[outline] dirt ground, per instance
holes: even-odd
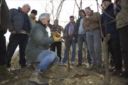
[[[84,65],[80,67],[75,66],[71,66],[71,67],[70,71],[67,70],[67,66],[64,66],[56,65],[51,68],[51,69],[44,73],[39,76],[41,76],[41,80],[43,81],[47,81],[49,84],[50,85],[105,85],[104,83],[104,79],[105,79],[104,75],[101,73],[95,72],[97,71],[90,70]],[[10,79],[4,80],[0,82],[0,85],[35,85],[37,84],[33,84],[28,81],[33,71],[33,70],[26,68],[24,69],[15,71],[14,74],[15,77],[13,77]],[[115,76],[111,76],[110,83],[110,85],[128,85],[127,82],[128,80]]]
[[[106,77],[104,75],[104,69],[102,69],[103,71],[99,73],[99,72],[92,70],[88,69],[87,65],[85,64],[79,67],[76,66],[76,63],[75,65],[71,65],[70,70],[71,71],[68,71],[67,66],[57,65],[59,64],[55,65],[51,68],[51,69],[44,73],[40,75],[40,79],[43,81],[49,82],[47,83],[50,85],[103,85],[107,84],[105,82]],[[33,70],[29,68],[23,68],[25,69],[16,70],[10,73],[7,73],[4,69],[0,75],[0,85],[36,85],[38,84],[34,84],[29,82],[29,78],[30,78],[33,72]],[[109,82],[110,84],[108,85],[128,85],[128,79],[125,79],[117,76],[111,75],[111,72],[110,74]],[[12,60],[12,68],[19,69],[18,60],[19,60],[18,57],[18,53],[16,52]],[[83,62],[86,62],[86,60],[84,59],[85,61]]]

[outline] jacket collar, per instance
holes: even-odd
[[[113,8],[113,3],[112,3],[105,9],[108,10],[109,10]]]

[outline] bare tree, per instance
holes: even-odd
[[[58,19],[62,10],[63,4],[65,0],[61,0],[61,1],[57,9],[56,15],[56,19]]]
[[[65,0],[61,0],[58,7],[57,6],[57,11],[55,11],[55,7],[54,2],[56,0],[50,0],[51,6],[51,14],[54,21],[55,18],[58,19],[62,10],[63,4]],[[45,9],[45,11],[47,7],[46,5]],[[47,3],[46,2],[46,4],[47,4]]]
[[[52,5],[52,9],[51,12],[53,20],[55,19],[54,12],[54,8],[55,10],[54,6],[54,2],[53,1],[55,0],[52,0],[50,1]]]
[[[75,0],[75,2],[79,10],[82,9],[83,0],[80,1],[80,4],[78,4],[77,0]]]
[[[47,7],[48,5],[47,0],[46,1],[45,12],[49,11],[48,10]]]
[[[79,10],[80,10],[80,7],[77,1],[78,0],[75,0],[75,2]]]
[[[75,12],[75,8],[76,4],[74,2],[73,14],[73,16]]]
[[[81,0],[80,3],[80,9],[82,9],[82,5],[83,1]]]

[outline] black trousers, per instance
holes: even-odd
[[[120,32],[120,36],[121,50],[124,63],[124,67],[127,72],[128,72],[128,26],[124,26],[126,27],[120,29],[119,32]]]
[[[108,45],[109,51],[111,55],[110,60],[111,58],[111,65],[116,69],[114,70],[121,71],[122,69],[122,59],[120,47],[120,42],[119,38],[115,39],[110,39],[110,42],[109,40]]]
[[[9,39],[9,43],[7,49],[7,60],[6,58],[7,62],[6,60],[7,67],[10,67],[11,65],[11,59],[18,45],[19,45],[19,56],[20,60],[19,58],[19,63],[21,66],[22,67],[26,66],[25,52],[26,47],[28,40],[28,35],[26,34],[11,34]]]
[[[6,53],[6,39],[3,33],[2,36],[0,33],[0,65],[5,65],[5,61]]]
[[[55,43],[51,44],[50,48],[52,51],[56,51],[57,49],[57,56],[59,57],[59,61],[61,61],[62,57],[61,59],[61,53],[62,43],[60,42],[53,42]]]

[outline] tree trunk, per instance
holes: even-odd
[[[60,14],[62,10],[63,4],[65,0],[61,0],[61,1],[57,9],[56,15],[56,19],[59,19]]]

